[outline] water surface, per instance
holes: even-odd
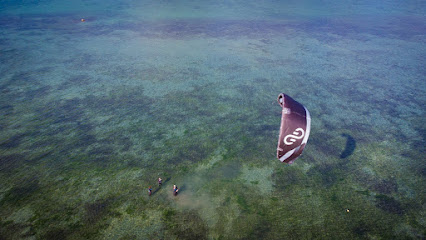
[[[321,1],[219,1],[214,3],[195,1],[3,1],[0,7],[0,222],[0,239],[356,239],[423,239],[425,235],[425,108],[426,104],[425,57],[425,3],[421,1]],[[282,91],[308,107],[312,118],[311,136],[303,155],[291,165],[283,165],[275,157],[281,111],[275,100]],[[181,189],[178,196],[171,195],[174,183]],[[158,176],[164,179],[163,187],[157,188]],[[153,195],[149,197],[146,189],[153,185]]]

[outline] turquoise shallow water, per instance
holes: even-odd
[[[372,239],[425,239],[425,96],[425,20],[426,4],[421,1],[342,1],[338,4],[327,1],[220,1],[213,3],[194,1],[2,1],[0,5],[0,233],[0,239]],[[281,110],[275,99],[282,91],[308,107],[312,118],[311,135],[303,155],[291,165],[283,165],[275,158]],[[181,189],[178,197],[171,196],[174,183]],[[164,179],[163,187],[157,187],[158,176]],[[149,197],[146,189],[153,185],[153,195]]]

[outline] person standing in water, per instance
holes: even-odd
[[[178,191],[178,187],[175,185],[174,184],[173,192],[174,196],[177,196]]]
[[[151,196],[152,192],[152,188],[151,185],[148,189],[149,196]]]
[[[160,178],[158,178],[158,184],[160,188],[162,185],[162,179]]]

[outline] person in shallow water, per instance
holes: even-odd
[[[177,186],[175,184],[174,187],[173,192],[174,196],[177,196],[179,190]]]
[[[148,189],[149,196],[151,196],[152,192],[152,188],[151,185]]]
[[[158,184],[160,188],[162,185],[162,179],[160,178],[158,178]]]

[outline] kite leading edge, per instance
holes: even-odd
[[[301,155],[306,145],[307,141],[309,137],[311,125],[311,120],[309,112],[303,105],[293,99],[289,96],[281,92],[278,97],[278,102],[282,108],[282,112],[280,130],[277,151],[277,156],[280,161],[291,164],[295,159]]]

